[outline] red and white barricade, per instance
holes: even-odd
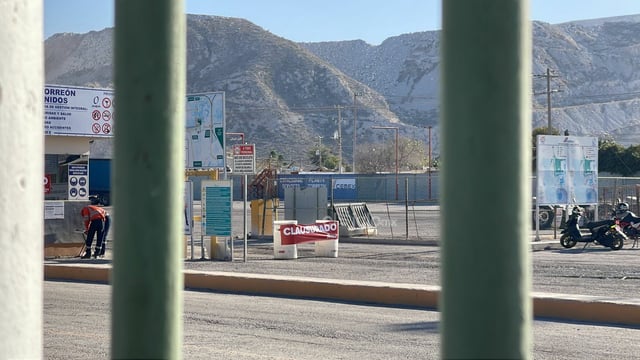
[[[319,220],[312,224],[297,224],[297,220],[286,220],[284,221],[274,221],[273,225],[274,233],[274,255],[275,259],[297,259],[297,244],[311,242],[315,242],[315,255],[322,257],[338,257],[339,225],[338,221],[332,220]]]

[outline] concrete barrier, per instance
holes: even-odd
[[[202,289],[234,293],[273,296],[284,296],[387,305],[403,306],[428,309],[437,309],[440,290],[438,286],[330,279],[222,272],[208,272],[184,270],[184,284],[186,289]],[[533,316],[568,321],[580,321],[630,326],[640,326],[640,299],[619,299],[591,296],[543,293],[532,293]],[[88,281],[102,283],[110,283],[111,264],[100,265],[90,264],[44,264],[44,275],[46,280]]]

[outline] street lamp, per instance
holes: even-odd
[[[383,126],[372,126],[372,129],[379,129],[394,130],[395,132],[395,196],[396,202],[398,199],[398,173],[399,169],[398,156],[398,132],[399,128],[397,127]]]

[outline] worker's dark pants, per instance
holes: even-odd
[[[100,255],[104,255],[106,251],[107,241],[107,237],[110,225],[110,215],[107,215],[104,222],[104,226],[102,234],[102,238],[101,247],[100,245],[96,246],[101,250],[99,251]]]
[[[96,251],[99,252],[102,245],[104,224],[103,220],[98,219],[96,220],[91,220],[89,226],[89,230],[88,228],[86,243],[85,243],[87,251],[90,252],[93,241],[94,234],[97,234]]]

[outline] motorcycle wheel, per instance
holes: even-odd
[[[621,250],[624,244],[624,240],[622,238],[615,236],[610,247],[613,250]]]
[[[565,248],[571,248],[575,246],[577,242],[573,237],[568,234],[563,234],[560,239],[560,244]]]

